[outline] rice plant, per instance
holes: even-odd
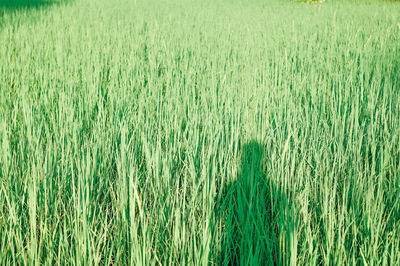
[[[268,1],[116,0],[79,0],[33,5],[0,5],[0,265],[7,265],[272,265],[396,265],[400,263],[400,7],[397,3],[379,1],[364,3],[328,1],[315,5],[286,1]]]

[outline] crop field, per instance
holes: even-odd
[[[400,3],[380,0],[352,1],[327,0],[319,3],[303,3],[294,1],[230,0],[201,1],[187,0],[78,0],[72,1],[0,0],[0,265],[400,265]]]

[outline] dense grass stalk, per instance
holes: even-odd
[[[237,1],[105,1],[84,0],[51,4],[36,1],[35,5],[0,5],[0,264],[74,264],[78,265],[103,264],[162,265],[166,264],[279,265],[330,264],[397,265],[400,258],[400,6],[390,2],[363,3],[327,1],[316,5],[287,2]]]

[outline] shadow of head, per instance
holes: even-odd
[[[277,198],[282,198],[279,191],[267,177],[265,166],[264,150],[264,146],[255,141],[251,141],[242,146],[241,151],[241,162],[240,171],[236,181],[229,186],[224,194],[224,199],[219,201],[222,205],[220,216],[223,221],[224,233],[221,240],[221,259],[220,264],[225,265],[243,265],[251,264],[270,265],[276,264],[276,256],[278,252],[278,228],[276,225],[276,217],[275,213],[277,209],[275,205]]]

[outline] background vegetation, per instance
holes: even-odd
[[[8,6],[4,3],[0,8],[0,201],[0,264],[106,264],[241,264],[245,265],[328,264],[397,265],[400,260],[400,5],[388,2],[326,2],[316,5],[287,2],[247,1],[173,1],[83,0],[69,3]]]

